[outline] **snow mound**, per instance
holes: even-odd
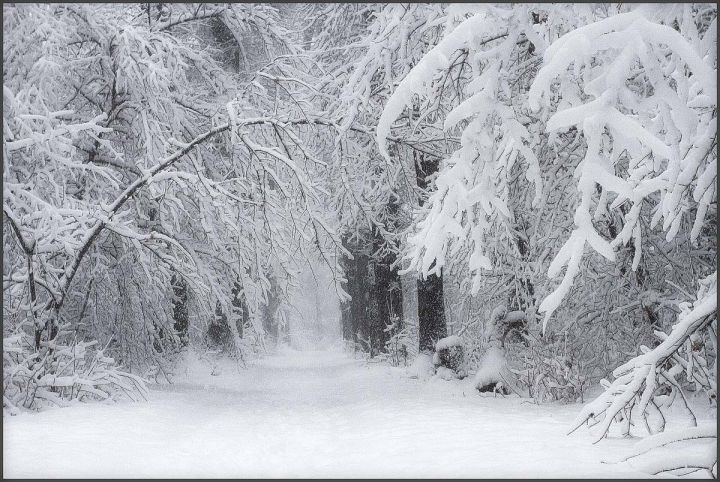
[[[493,385],[499,385],[513,392],[520,394],[514,382],[515,378],[514,374],[509,369],[503,350],[498,347],[490,347],[482,358],[480,366],[473,380],[473,384],[478,390]]]
[[[455,346],[461,346],[462,344],[460,337],[453,335],[454,336],[449,336],[445,338],[440,339],[436,344],[436,351],[442,350],[444,349],[448,349]]]
[[[446,381],[454,380],[458,378],[458,374],[451,369],[443,366],[437,368],[435,376],[443,380],[448,380]]]
[[[406,371],[410,378],[417,378],[421,380],[426,380],[433,376],[435,372],[432,356],[425,354],[419,354],[415,359],[411,365],[407,367]]]

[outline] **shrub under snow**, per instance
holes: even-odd
[[[117,366],[113,358],[105,356],[104,351],[96,347],[97,341],[81,341],[68,345],[52,342],[41,347],[40,351],[35,351],[27,336],[21,333],[3,338],[3,409],[14,415],[23,409],[37,410],[51,406],[66,406],[75,401],[102,401],[126,398],[135,401],[147,398],[148,393],[143,379],[133,374],[122,371]]]
[[[453,335],[438,340],[435,347],[435,352],[433,356],[433,362],[436,367],[441,378],[447,379],[464,378],[466,374],[464,356],[464,350],[461,337]]]
[[[473,379],[473,385],[481,392],[489,391],[498,392],[503,394],[514,393],[520,395],[520,391],[517,386],[515,374],[510,369],[503,349],[496,346],[491,346],[486,352],[482,358],[480,366]]]
[[[411,365],[407,367],[407,374],[412,378],[417,378],[423,380],[427,380],[435,374],[435,368],[431,356],[423,353],[420,353],[414,360]]]

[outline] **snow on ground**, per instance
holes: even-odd
[[[580,405],[535,405],[519,398],[481,397],[467,381],[422,380],[407,378],[402,370],[353,359],[340,352],[285,352],[255,362],[246,370],[239,370],[226,361],[217,366],[213,377],[209,363],[191,359],[174,385],[153,386],[150,402],[103,405],[82,405],[4,418],[4,477],[44,477],[67,478],[90,477],[555,477],[647,477],[630,466],[600,463],[631,447],[634,440],[610,439],[593,446],[588,431],[565,435]]]

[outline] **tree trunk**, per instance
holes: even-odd
[[[233,316],[231,317],[237,329],[238,335],[241,339],[244,335],[243,332],[245,323],[249,320],[250,316],[249,311],[243,290],[242,285],[239,280],[234,283],[232,291],[233,297],[231,304],[232,304],[231,312]]]
[[[419,328],[418,305],[418,290],[417,275],[414,273],[408,273],[400,277],[402,289],[402,302],[403,324],[408,330],[411,343],[408,349],[408,356],[411,360],[418,354],[420,343]]]
[[[387,255],[380,259],[372,259],[368,253],[377,251],[383,241],[378,233],[374,231],[354,243],[346,242],[346,248],[352,253],[354,260],[343,259],[343,267],[347,281],[345,291],[351,296],[351,300],[342,304],[343,339],[358,342],[373,356],[384,350],[385,344],[392,334],[385,329],[392,321],[401,319],[403,311],[400,279],[396,268],[390,268],[394,260],[392,255]]]
[[[173,327],[175,331],[180,339],[181,346],[187,346],[189,339],[188,301],[188,289],[187,284],[183,278],[177,275],[173,275],[171,282],[174,296],[173,299],[173,316],[174,322]]]
[[[373,261],[370,265],[373,276],[371,284],[370,313],[369,320],[371,324],[370,337],[372,346],[371,355],[384,351],[386,342],[390,339],[392,334],[388,327],[391,323],[399,323],[402,317],[402,295],[399,276],[397,268],[390,268],[393,261],[393,255],[388,255],[381,260]],[[379,235],[376,235],[375,242],[380,243]]]
[[[438,275],[431,275],[425,279],[418,280],[418,306],[420,345],[420,350],[434,350],[434,342],[446,336],[447,332],[444,304],[444,295],[442,274]],[[415,152],[416,181],[418,186],[427,191],[430,183],[427,177],[439,172],[439,159]]]
[[[436,341],[446,336],[447,333],[445,319],[443,282],[442,278],[435,275],[431,275],[423,280],[418,280],[418,308],[419,326],[420,350],[427,350],[434,351],[434,346]]]
[[[263,315],[263,329],[268,336],[273,346],[277,346],[279,335],[277,313],[279,307],[278,290],[277,282],[274,277],[270,277],[271,288],[268,294],[268,303],[263,308],[262,317]]]
[[[443,292],[445,316],[448,336],[457,334],[461,326],[462,314],[461,308],[463,299],[466,294],[461,291],[457,271],[447,268],[443,270]]]
[[[341,308],[343,316],[343,333],[346,340],[356,343],[363,339],[368,339],[368,332],[367,309],[369,300],[368,273],[369,258],[362,250],[359,242],[350,242],[346,240],[344,244],[354,259],[344,259],[343,264],[346,280],[345,291],[350,295],[351,299],[343,304]]]

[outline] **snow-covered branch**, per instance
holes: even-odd
[[[633,409],[637,417],[647,420],[647,411],[660,384],[673,380],[677,371],[664,366],[669,359],[674,356],[690,337],[716,319],[717,301],[717,271],[702,282],[696,300],[691,306],[687,304],[680,306],[683,310],[669,335],[656,347],[616,368],[613,372],[615,380],[607,386],[603,394],[583,408],[575,422],[572,432],[590,420],[596,420],[599,425],[596,440],[600,440],[606,435],[617,415],[626,410],[625,417],[629,419]]]

